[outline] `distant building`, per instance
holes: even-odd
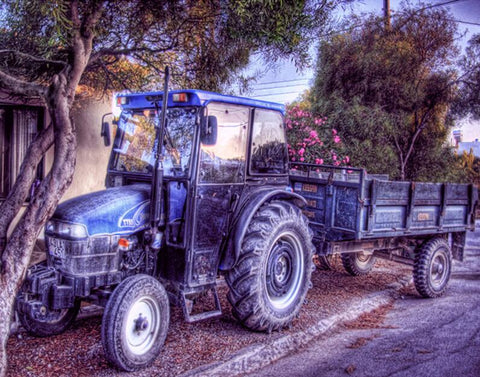
[[[480,143],[478,139],[477,139],[473,142],[459,142],[457,146],[457,153],[459,156],[463,154],[464,150],[465,151],[469,154],[472,150],[475,157],[480,157]]]
[[[455,130],[452,132],[453,138],[453,145],[456,147],[458,147],[459,143],[461,143],[463,139],[463,134],[461,130]]]

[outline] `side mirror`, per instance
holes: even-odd
[[[110,124],[107,122],[102,122],[101,136],[104,138],[104,144],[106,147],[110,146],[111,142],[110,129]]]
[[[208,116],[206,121],[202,128],[201,133],[201,140],[200,140],[202,144],[208,146],[212,146],[216,144],[217,140],[217,132],[218,128],[217,123],[217,118],[214,116]]]
[[[111,145],[111,141],[110,126],[109,122],[105,121],[105,117],[111,115],[111,113],[107,113],[102,116],[101,136],[104,138],[104,145],[107,147]]]

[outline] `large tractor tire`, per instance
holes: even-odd
[[[413,273],[415,286],[417,290],[423,297],[430,298],[435,298],[440,296],[445,292],[450,277],[452,265],[452,256],[450,248],[447,241],[443,238],[438,237],[430,240],[423,244],[418,253],[416,253]]]
[[[106,357],[116,368],[127,371],[132,371],[147,367],[152,364],[162,349],[168,331],[170,314],[167,293],[161,284],[153,277],[146,275],[134,275],[124,280],[117,286],[106,305],[102,322],[102,342]]]
[[[368,255],[361,252],[355,253],[347,253],[341,254],[342,263],[344,268],[350,275],[355,276],[359,276],[368,274],[373,268],[376,261],[376,259],[372,254]]]
[[[311,233],[306,219],[297,207],[287,202],[274,201],[263,205],[254,216],[248,228],[243,241],[239,259],[234,268],[226,275],[226,280],[230,289],[228,297],[233,309],[234,316],[246,327],[255,331],[269,331],[278,330],[289,325],[298,314],[305,299],[307,292],[311,285],[310,279],[313,268],[312,255],[314,248],[311,239]]]
[[[73,308],[53,310],[43,306],[39,307],[36,313],[24,312],[17,307],[17,311],[20,322],[29,334],[38,337],[46,337],[62,333],[68,329],[74,322],[79,312],[81,302],[76,299]],[[21,296],[24,293],[20,293]]]

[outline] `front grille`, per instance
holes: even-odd
[[[116,237],[104,236],[96,237],[92,237],[85,240],[69,240],[50,236],[46,236],[47,253],[49,266],[53,267],[58,270],[66,274],[76,276],[85,276],[103,274],[118,271],[118,261],[117,242],[112,242],[112,239],[116,240]]]

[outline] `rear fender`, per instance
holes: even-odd
[[[301,196],[295,193],[278,189],[272,190],[271,188],[258,191],[253,193],[243,200],[244,205],[239,207],[234,215],[229,232],[228,238],[222,249],[222,256],[219,267],[220,271],[227,271],[234,267],[237,262],[245,234],[252,219],[260,207],[267,202],[274,200],[288,201],[301,208],[307,204],[305,199]]]

